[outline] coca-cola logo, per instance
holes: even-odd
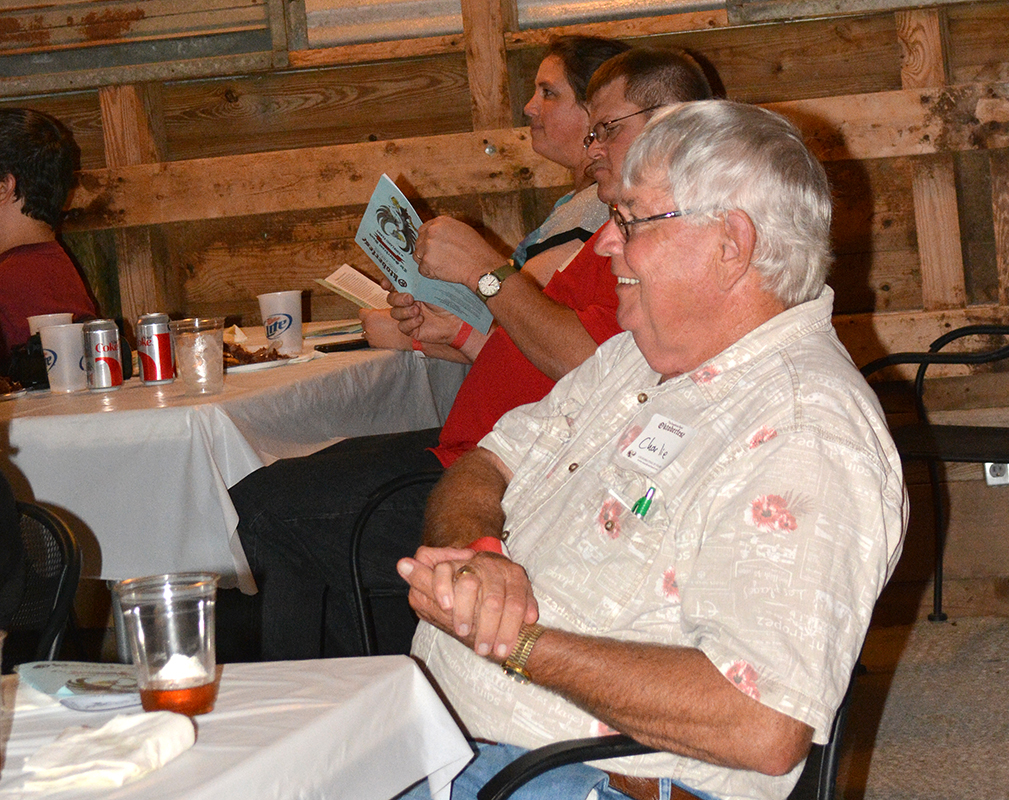
[[[139,347],[149,348],[153,346],[154,342],[154,336],[143,336],[138,338],[137,342]]]
[[[57,362],[58,360],[58,355],[54,350],[48,349],[44,349],[43,352],[47,371],[51,371]]]
[[[272,339],[278,338],[280,335],[292,327],[293,319],[291,315],[287,314],[275,314],[268,317],[264,323],[267,338]]]
[[[95,349],[97,353],[114,353],[118,354],[119,350],[119,341],[103,343],[100,342],[95,345]]]

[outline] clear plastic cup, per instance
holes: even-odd
[[[224,381],[223,360],[223,318],[190,318],[171,322],[170,326],[173,334],[175,347],[176,375],[184,382],[186,395],[214,394],[223,390]]]
[[[192,716],[212,711],[217,696],[215,626],[216,589],[219,578],[217,574],[196,572],[159,575],[120,581],[114,588],[122,610],[143,707],[146,711],[167,710]]]

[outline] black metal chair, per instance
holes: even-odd
[[[1009,463],[1009,428],[999,427],[930,424],[923,399],[925,374],[929,366],[937,364],[977,365],[999,361],[1009,357],[1009,344],[971,352],[944,353],[940,351],[953,341],[970,336],[1009,336],[1009,325],[981,324],[965,326],[951,331],[931,342],[927,352],[900,352],[883,357],[864,366],[860,371],[867,377],[889,366],[908,364],[918,364],[914,385],[914,396],[917,422],[895,428],[892,434],[902,459],[924,461],[928,469],[933,506],[935,539],[935,561],[932,621],[945,621],[948,617],[942,610],[943,563],[947,523],[940,471],[940,462],[983,463]]]
[[[505,800],[522,786],[534,778],[555,768],[573,763],[653,753],[655,750],[623,734],[563,741],[532,750],[502,769],[476,793],[479,800]],[[845,695],[833,721],[827,745],[813,745],[796,785],[787,800],[834,800],[841,744],[853,693],[855,678],[861,666],[856,664]]]
[[[72,533],[65,523],[48,510],[32,503],[19,501],[17,507],[20,514],[20,527],[27,563],[26,585],[20,604],[12,619],[4,647],[4,669],[32,660],[54,660],[58,656],[71,613],[81,573],[80,549]]]
[[[435,484],[443,474],[443,470],[429,470],[410,473],[390,480],[373,491],[365,505],[356,518],[352,529],[349,550],[350,568],[356,615],[361,635],[362,654],[373,655],[379,653],[372,604],[372,598],[406,597],[408,593],[406,586],[402,588],[369,588],[364,584],[360,559],[361,544],[371,517],[385,501],[406,488],[426,483]]]

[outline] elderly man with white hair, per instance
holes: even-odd
[[[423,548],[398,565],[422,622],[413,647],[474,739],[481,754],[455,782],[453,799],[468,797],[500,766],[528,748],[617,729],[663,753],[556,771],[527,786],[528,797],[581,800],[594,790],[600,798],[635,797],[786,798],[813,742],[825,742],[865,635],[873,607],[900,554],[908,510],[899,460],[877,401],[831,327],[832,291],[824,284],[829,267],[830,190],[823,170],[789,122],[767,110],[725,100],[678,105],[653,117],[624,159],[623,189],[597,245],[618,278],[619,320],[627,332],[608,341],[541,401],[507,413],[477,449],[450,468],[429,500]],[[505,543],[496,554],[486,546],[497,539]]]

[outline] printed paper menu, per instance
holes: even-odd
[[[383,173],[371,198],[358,230],[355,240],[399,291],[411,294],[417,300],[444,308],[484,333],[489,330],[493,317],[483,302],[464,285],[426,278],[420,274],[413,255],[421,220],[412,205],[389,177]]]

